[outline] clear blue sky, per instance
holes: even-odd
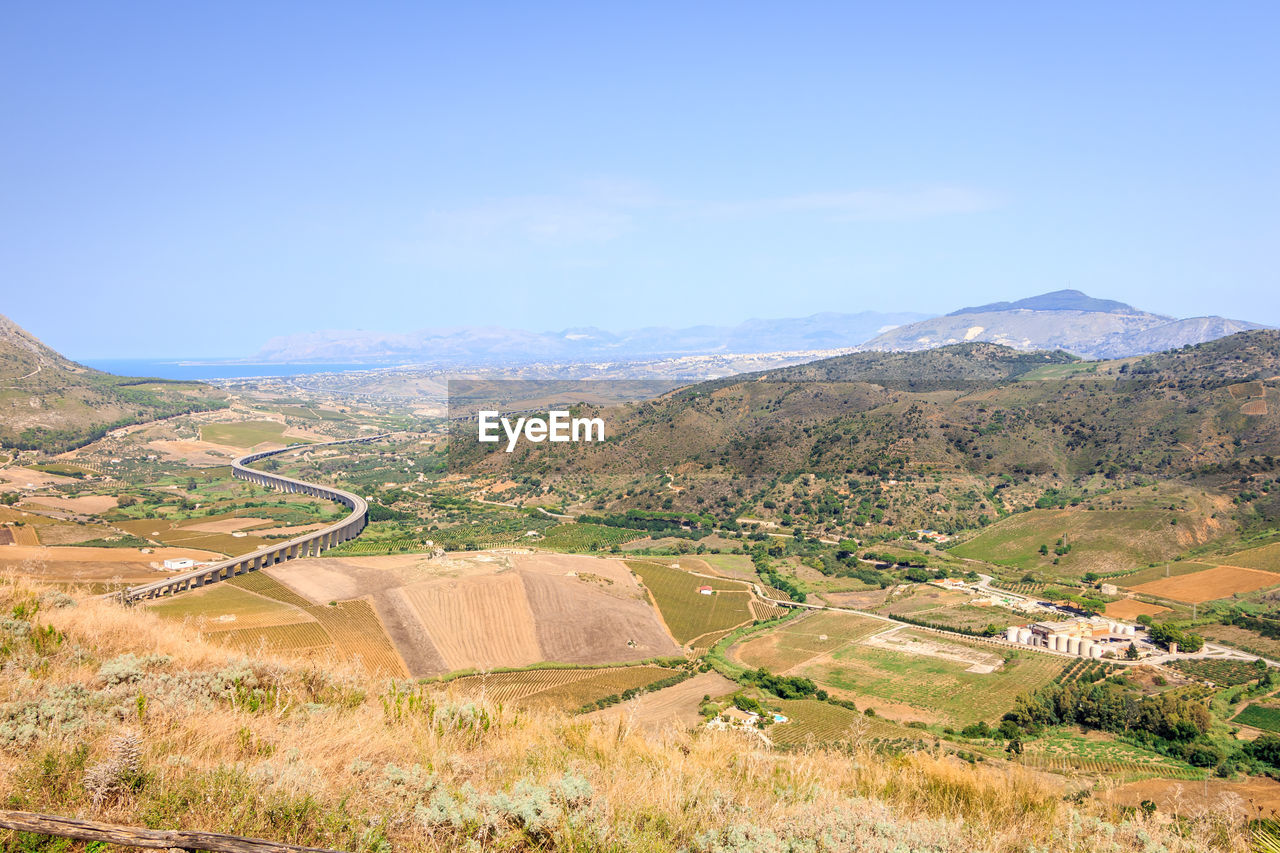
[[[1280,51],[1280,3],[1250,3],[721,3],[21,3],[7,3],[0,33],[0,311],[75,358],[250,354],[275,333],[337,328],[403,331],[430,326],[497,324],[537,330],[593,325],[615,329],[871,309],[935,312],[1067,287],[1174,315],[1220,314],[1280,325]]]

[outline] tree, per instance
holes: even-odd
[[[1126,650],[1126,658],[1130,660],[1137,660],[1139,656],[1138,650],[1135,644],[1131,642]]]

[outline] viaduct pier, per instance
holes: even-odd
[[[359,438],[309,444],[291,445],[281,449],[249,454],[232,461],[232,476],[260,485],[331,500],[346,506],[352,512],[339,522],[281,543],[273,543],[250,553],[200,567],[147,584],[132,587],[114,594],[126,603],[171,595],[265,568],[287,560],[314,556],[356,537],[368,524],[368,504],[360,496],[338,488],[308,483],[281,475],[249,468],[249,464],[268,457],[304,448],[308,449],[353,443],[365,443],[385,438],[387,433]]]

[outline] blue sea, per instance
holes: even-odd
[[[80,362],[97,370],[123,376],[150,377],[177,380],[197,380],[257,377],[283,377],[320,373],[360,371],[395,366],[384,364],[323,363],[273,363],[259,364],[239,362],[220,362],[209,360],[142,359],[90,359]]]

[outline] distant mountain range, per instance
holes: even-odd
[[[1111,358],[1140,355],[1213,340],[1238,332],[1261,328],[1258,324],[1219,317],[1176,318],[1150,313],[1118,301],[1094,298],[1076,290],[1061,290],[1015,301],[967,307],[940,317],[908,312],[821,313],[802,318],[749,320],[735,326],[651,327],[614,333],[594,327],[571,328],[556,332],[534,332],[496,327],[448,327],[401,333],[332,330],[283,336],[270,340],[253,359],[260,362],[338,362],[489,365],[501,363],[623,361],[669,356],[846,350],[914,351],[968,341],[986,341],[1024,350],[1061,350],[1087,358]]]
[[[1239,332],[1263,328],[1260,324],[1214,316],[1182,319],[1149,313],[1120,302],[1092,298],[1077,290],[1063,290],[1021,300],[964,308],[952,313],[900,326],[862,343],[857,349],[865,351],[917,351],[969,341],[986,341],[1024,350],[1063,350],[1086,358],[1101,359],[1141,355],[1214,340]]]
[[[458,327],[427,329],[402,334],[365,331],[324,331],[283,336],[270,340],[254,358],[262,362],[361,361],[372,363],[405,362],[481,365],[502,362],[633,360],[661,356],[847,349],[893,327],[928,317],[920,313],[867,313],[823,313],[797,319],[749,320],[734,326],[705,325],[682,328],[652,327],[614,333],[594,327],[571,328],[556,332],[533,332],[496,327]]]

